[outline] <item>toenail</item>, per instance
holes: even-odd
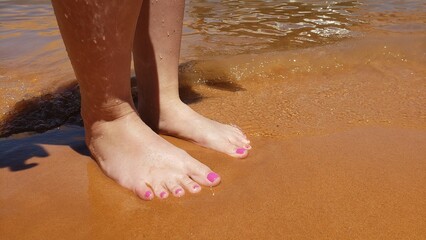
[[[160,198],[165,198],[165,197],[167,193],[163,191],[163,192],[160,193]]]
[[[195,190],[201,187],[198,185],[194,185],[193,188]]]
[[[244,154],[246,150],[247,149],[242,148],[238,148],[236,151],[237,154]]]
[[[249,145],[245,145],[246,150],[247,149],[251,149],[251,146]]]
[[[208,174],[207,177],[208,180],[213,183],[219,176],[219,175],[214,172],[212,172]]]
[[[145,196],[146,199],[150,199],[151,193],[150,191],[146,191],[144,196]]]
[[[180,195],[180,193],[184,190],[180,189],[177,189],[175,192],[176,195]]]

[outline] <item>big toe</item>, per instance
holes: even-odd
[[[189,170],[189,174],[188,175],[196,182],[202,185],[207,186],[215,186],[219,184],[221,180],[220,176],[216,173],[211,170],[210,168],[203,164],[197,161],[194,161],[193,163],[188,166]]]

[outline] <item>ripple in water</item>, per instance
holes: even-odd
[[[205,1],[201,0],[193,1],[188,0],[187,5],[184,38],[195,34],[203,42],[199,50],[215,54],[214,50],[221,49],[220,54],[228,53],[233,54],[265,49],[283,50],[288,48],[307,47],[316,44],[329,43],[347,37],[351,35],[350,27],[360,23],[355,13],[361,4],[357,1],[309,1],[297,2],[293,1],[277,3],[277,1],[248,1],[215,0]]]

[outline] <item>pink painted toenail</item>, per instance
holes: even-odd
[[[150,191],[146,191],[144,196],[145,196],[146,199],[149,199],[151,195],[151,192]]]
[[[211,182],[214,182],[219,176],[219,175],[213,172],[212,172],[207,175],[207,179]]]
[[[252,147],[249,145],[245,145],[246,150],[247,149],[250,149]]]
[[[237,154],[244,154],[246,150],[247,149],[242,148],[238,148],[236,151]]]
[[[194,184],[193,189],[197,189],[201,187],[199,185],[195,185]]]
[[[180,189],[177,189],[175,192],[176,195],[178,195],[184,190]]]
[[[160,193],[160,198],[165,198],[166,194],[166,191],[165,193],[164,191]]]

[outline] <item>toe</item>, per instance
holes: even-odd
[[[239,137],[243,139],[249,143],[249,142],[246,135],[244,133],[238,126],[232,125],[231,128],[232,126],[232,130],[234,134],[239,136]]]
[[[243,145],[247,145],[250,146],[250,142],[251,144],[250,139],[249,141],[245,135],[244,137],[239,140],[245,144]]]
[[[245,134],[242,134],[237,137],[239,141],[243,143],[245,145],[249,145],[250,143],[250,141]]]
[[[145,184],[141,184],[134,189],[134,191],[141,199],[146,200],[152,200],[154,197],[153,191]]]
[[[167,198],[169,195],[168,191],[164,186],[160,185],[154,185],[156,186],[152,186],[152,188],[155,194],[158,198],[163,199]]]
[[[193,179],[196,182],[202,185],[207,186],[215,186],[219,184],[221,180],[220,176],[216,173],[211,170],[210,168],[203,164],[195,160],[192,160],[187,166],[188,174],[192,180]]]
[[[232,128],[232,133],[228,134],[228,136],[229,142],[238,147],[241,147],[247,149],[251,149],[250,142],[247,137],[242,131],[239,127],[235,126],[231,126]]]
[[[228,140],[221,143],[220,149],[224,150],[223,152],[233,157],[238,158],[244,158],[248,156],[248,150],[252,147],[249,145],[245,144],[238,139],[234,137],[232,138],[228,138]]]
[[[228,126],[232,128],[233,130],[233,131],[243,134],[243,132],[240,127],[234,124],[229,124]]]
[[[209,146],[210,147],[215,150],[222,152],[236,158],[243,158],[247,156],[248,152],[247,150],[251,148],[250,145],[245,144],[239,140],[235,137],[226,137],[228,138],[223,138],[214,141],[214,144]]]
[[[218,185],[221,181],[221,177],[216,173],[212,171],[202,175],[200,174],[192,174],[190,175],[192,179],[201,184],[207,186],[214,186]]]
[[[169,183],[171,184],[167,184],[167,187],[172,194],[176,197],[182,197],[185,193],[184,189],[177,183]]]
[[[181,182],[180,180],[181,185],[185,187],[188,191],[192,193],[196,193],[202,190],[201,189],[201,188],[199,184],[198,184],[188,177],[186,177],[182,179],[181,178]]]
[[[214,186],[220,183],[221,179],[219,175],[218,174],[214,172],[209,172],[211,173],[208,173],[206,177],[209,182]]]
[[[238,148],[240,148],[251,149],[250,142],[250,141],[245,138],[241,136],[234,136],[229,138],[229,142]]]
[[[248,156],[248,149],[244,147],[235,147],[231,150],[230,151],[229,155],[237,158],[244,158]]]

